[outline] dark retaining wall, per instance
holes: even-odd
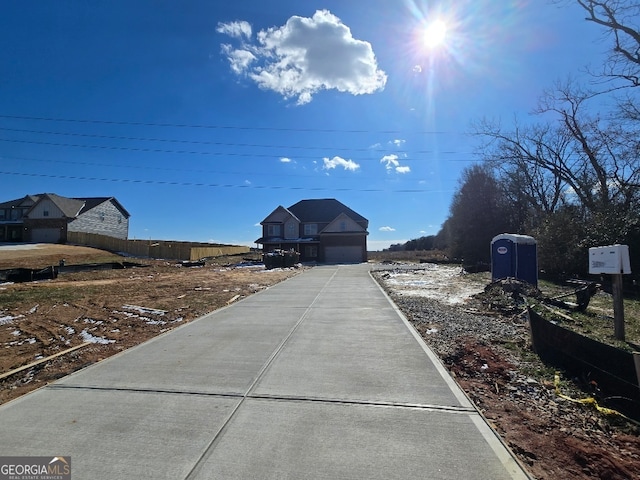
[[[596,397],[606,405],[640,420],[640,388],[633,354],[615,347],[601,343],[572,331],[545,319],[532,310],[528,311],[533,345],[536,352],[544,361],[567,370],[571,374],[583,379],[596,382],[599,391]]]

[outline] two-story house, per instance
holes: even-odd
[[[23,198],[0,203],[0,242],[24,242],[51,243],[66,242],[68,232],[74,231],[99,234],[124,239],[128,238],[129,221],[130,215],[114,197],[69,198],[50,193],[28,195]]]
[[[255,243],[263,245],[264,252],[269,252],[277,249],[288,250],[292,249],[300,253],[300,260],[304,262],[315,261],[322,263],[358,263],[367,261],[367,250],[368,220],[335,199],[312,199],[301,201],[287,208],[279,206],[261,222],[264,234]]]

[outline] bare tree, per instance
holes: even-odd
[[[598,115],[586,112],[586,104],[592,97],[591,92],[585,92],[570,81],[563,84],[559,83],[551,90],[546,92],[541,99],[537,111],[542,114],[551,113],[557,115],[559,127],[569,141],[570,154],[570,168],[560,171],[563,178],[575,191],[584,206],[590,211],[607,210],[613,206],[620,207],[625,211],[636,206],[638,201],[638,185],[640,181],[640,143],[638,139],[638,126],[616,118],[603,120]]]
[[[613,40],[613,49],[603,68],[603,77],[611,79],[621,79],[625,81],[631,86],[635,87],[640,86],[640,25],[638,21],[640,17],[640,4],[635,0],[575,0],[587,13],[586,20],[604,28]]]
[[[528,214],[533,213],[535,217],[554,211],[564,199],[563,193],[569,189],[576,190],[576,182],[571,173],[571,162],[568,137],[563,131],[548,125],[540,124],[522,127],[516,122],[513,130],[505,131],[498,124],[490,122],[485,119],[475,125],[475,134],[485,137],[486,141],[477,152],[496,172],[507,196],[512,204]]]
[[[638,185],[640,181],[640,144],[637,131],[622,123],[614,120],[604,121],[597,116],[586,112],[586,103],[593,97],[568,81],[543,94],[536,112],[556,120],[552,123],[536,123],[522,128],[516,123],[513,129],[505,131],[498,125],[485,121],[476,124],[474,133],[486,138],[479,152],[482,157],[501,173],[501,181],[517,184],[521,193],[538,212],[549,212],[555,210],[560,204],[573,203],[580,204],[590,212],[605,211],[615,206],[625,212],[638,207]]]

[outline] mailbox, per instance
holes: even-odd
[[[589,248],[589,274],[631,274],[629,251],[628,245],[616,245],[593,247]]]

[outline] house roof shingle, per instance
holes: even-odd
[[[122,211],[123,215],[129,218],[131,214],[113,197],[81,197],[73,198],[65,197],[52,193],[40,193],[42,194],[28,195],[19,199],[0,203],[0,208],[6,208],[17,207],[28,203],[30,208],[46,196],[62,211],[65,217],[74,218],[81,214],[86,212],[105,202],[112,201],[118,209]]]
[[[368,225],[368,220],[340,202],[335,199],[311,199],[299,201],[287,209],[304,222],[329,223],[342,213],[344,213],[357,222],[362,224],[366,229]]]
[[[49,193],[42,196],[44,197],[48,197],[63,213],[65,217],[70,218],[75,218],[79,214],[83,207],[84,203],[82,200],[64,197],[62,197],[56,194]]]
[[[23,206],[26,202],[30,206],[36,202],[40,197],[36,195],[27,195],[21,198],[0,203],[0,208],[10,208],[14,207]]]

